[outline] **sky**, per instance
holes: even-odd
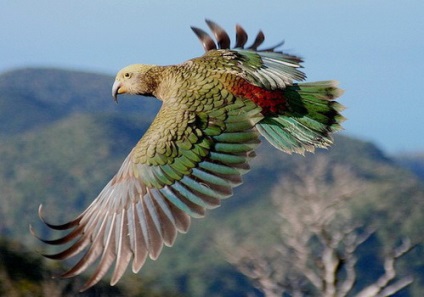
[[[113,75],[127,64],[139,63],[165,65],[176,64],[204,53],[200,43],[191,31],[190,26],[208,29],[203,19],[208,18],[218,23],[234,36],[234,24],[241,24],[253,37],[261,28],[267,37],[263,46],[271,46],[285,39],[283,51],[301,56],[305,61],[303,65],[309,81],[335,79],[346,92],[340,100],[347,108],[343,114],[349,119],[344,123],[345,134],[373,142],[389,154],[424,151],[424,125],[422,89],[424,84],[424,17],[424,0],[393,1],[389,0],[357,0],[353,1],[327,0],[256,0],[231,1],[155,0],[90,0],[57,1],[37,0],[3,1],[0,13],[0,73],[24,67],[50,67],[89,71]]]

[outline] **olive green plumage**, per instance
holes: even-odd
[[[332,100],[342,94],[335,81],[309,83],[294,83],[304,79],[305,75],[299,70],[301,61],[298,57],[278,52],[275,47],[265,50],[257,50],[264,38],[261,31],[250,48],[244,48],[248,36],[240,26],[236,27],[237,40],[235,49],[229,49],[230,40],[224,30],[211,21],[207,21],[217,40],[218,48],[210,36],[201,29],[193,28],[206,50],[203,56],[173,66],[131,65],[120,70],[112,87],[114,99],[122,93],[155,97],[162,101],[162,107],[150,127],[124,161],[118,172],[86,210],[74,220],[62,225],[45,224],[56,230],[70,230],[68,234],[58,240],[42,240],[48,244],[55,245],[72,244],[61,253],[45,256],[54,259],[66,259],[82,253],[81,260],[61,276],[71,277],[82,273],[98,259],[97,267],[83,289],[90,287],[99,281],[115,262],[111,285],[119,280],[132,258],[132,271],[139,271],[148,256],[152,259],[157,259],[164,245],[172,246],[178,232],[187,232],[192,217],[203,217],[207,209],[218,207],[221,200],[232,196],[232,189],[242,182],[241,176],[250,169],[249,162],[255,155],[254,151],[263,135],[272,145],[283,151],[300,153],[331,145],[331,133],[340,130],[342,106]]]

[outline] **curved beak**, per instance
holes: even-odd
[[[112,95],[114,99],[115,102],[118,103],[118,94],[120,94],[124,92],[123,88],[122,87],[122,83],[120,81],[116,80],[115,81],[112,87]]]

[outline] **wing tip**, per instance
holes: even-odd
[[[215,37],[215,41],[208,33],[201,29],[193,26],[190,27],[194,32],[201,42],[205,52],[216,49],[231,49],[231,44],[230,46],[231,40],[227,32],[219,25],[215,22],[207,18],[206,17],[205,21],[207,25]],[[276,49],[284,44],[284,41],[279,42],[274,46],[265,49],[259,50],[257,49],[263,43],[265,39],[265,35],[261,29],[257,34],[253,43],[248,47],[247,46],[247,50],[257,51],[278,52]],[[236,48],[242,49],[244,48],[248,39],[248,35],[245,30],[240,24],[236,24],[235,29],[235,36],[236,40],[235,44],[233,48],[238,49]]]

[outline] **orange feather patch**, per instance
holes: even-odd
[[[235,95],[239,97],[243,97],[251,100],[263,109],[263,114],[265,115],[280,114],[287,110],[287,101],[282,90],[268,90],[251,84],[244,80],[237,80],[239,81],[230,88],[231,92]]]

